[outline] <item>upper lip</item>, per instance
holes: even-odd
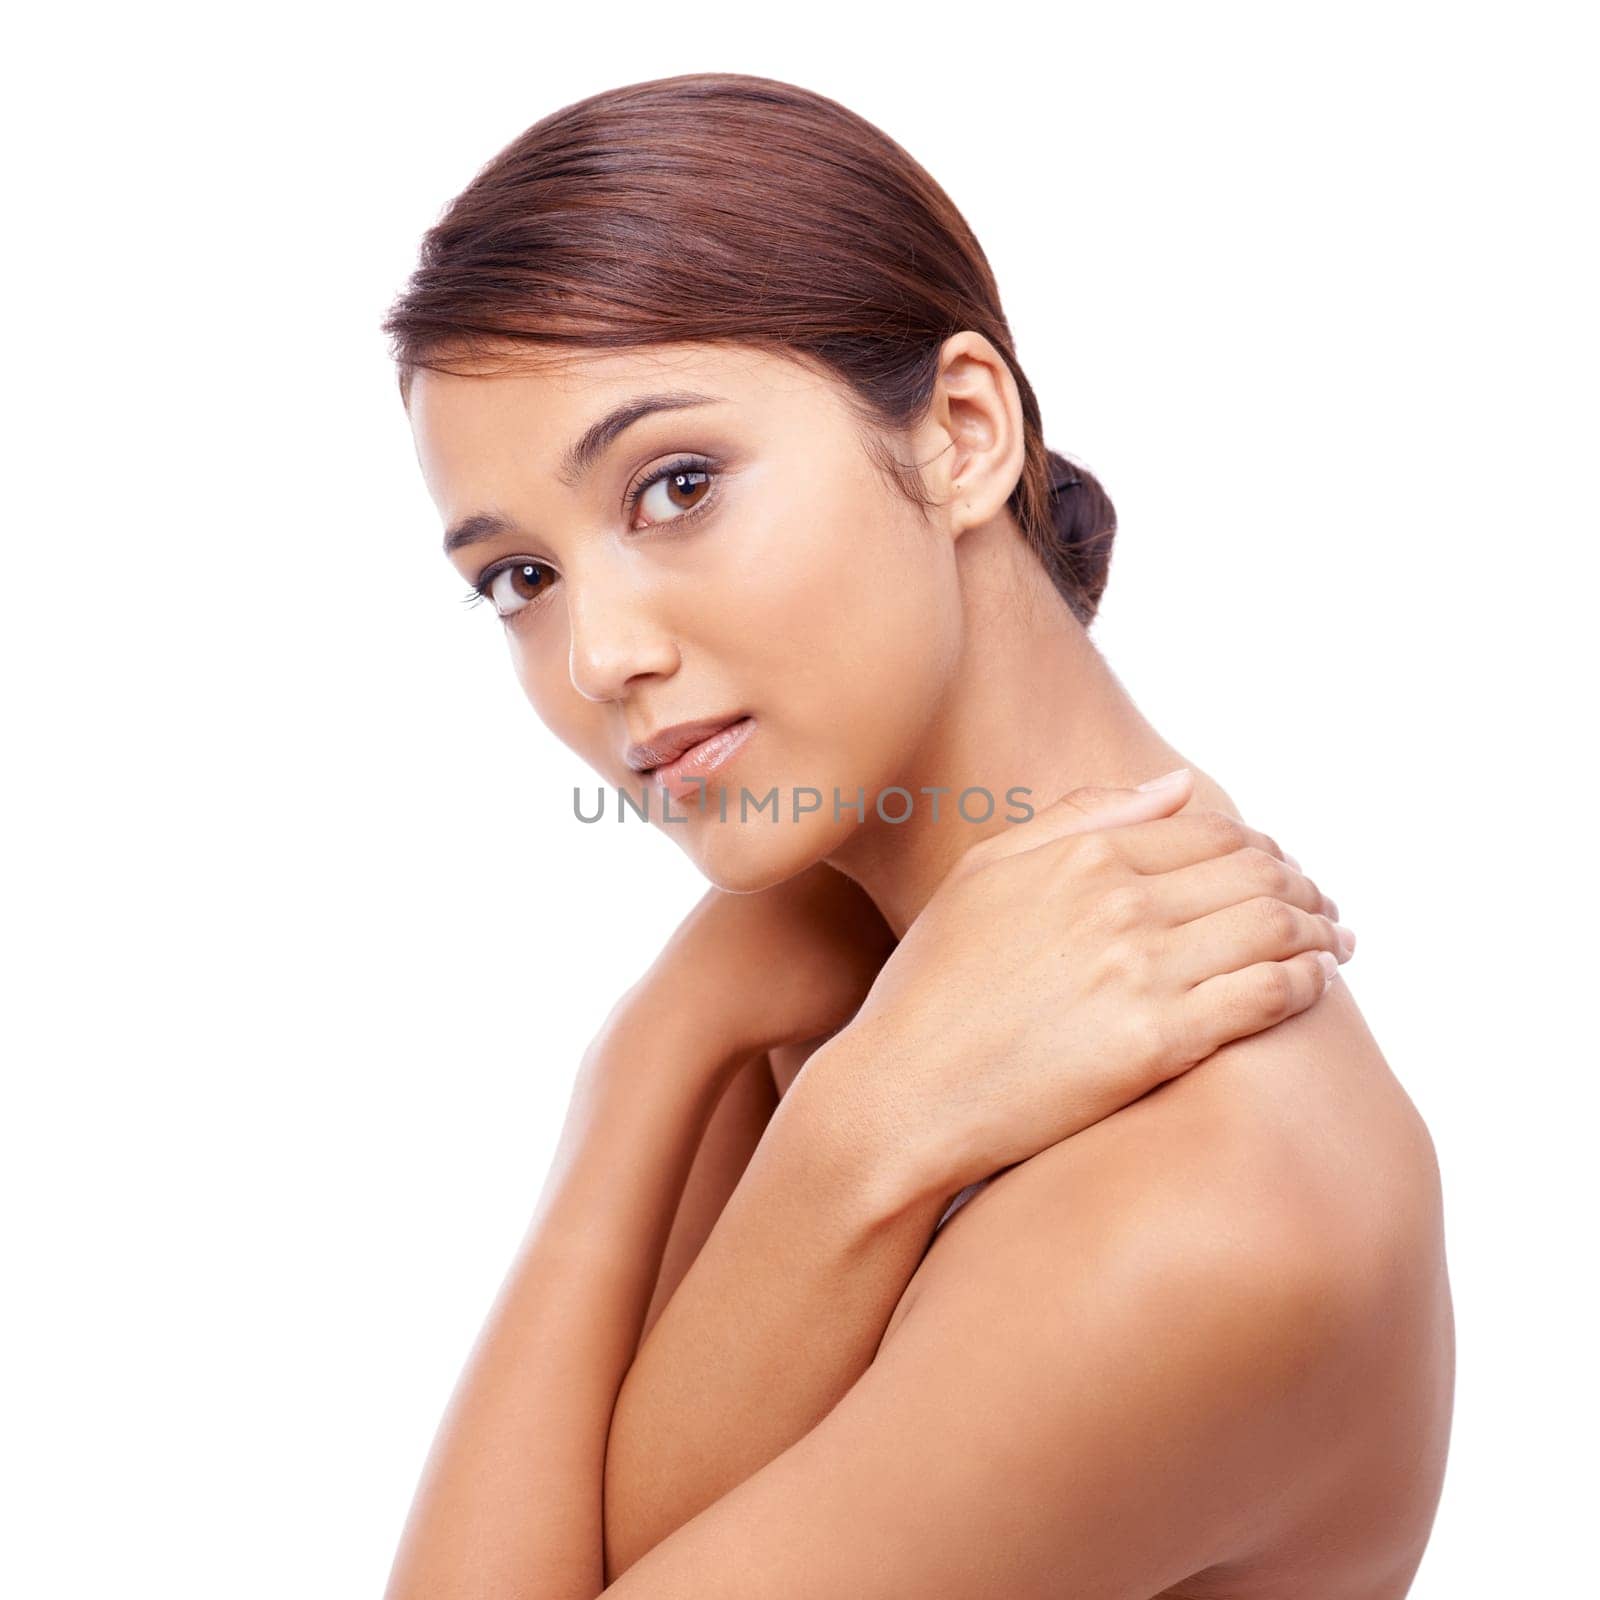
[[[643,741],[628,745],[624,758],[630,769],[642,773],[669,764],[690,748],[713,734],[742,720],[747,714],[742,712],[729,715],[673,724],[656,731]]]

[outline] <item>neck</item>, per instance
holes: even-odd
[[[917,751],[894,781],[914,798],[905,821],[887,824],[868,806],[866,821],[829,860],[870,895],[897,938],[904,933],[963,853],[986,836],[1025,824],[1009,820],[1028,806],[1038,813],[1070,789],[1085,785],[1128,786],[1191,763],[1149,725],[1007,518],[967,530],[956,546],[962,601],[962,640],[946,698]],[[988,821],[966,821],[956,805],[963,789],[987,790],[994,810]],[[1196,792],[1189,804],[1234,809],[1220,789],[1196,769]],[[989,803],[982,793],[968,796],[967,814],[981,817]],[[907,807],[904,796],[889,795],[882,806],[891,817]],[[1007,791],[1016,787],[1031,791],[1008,801]]]

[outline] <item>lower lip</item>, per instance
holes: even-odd
[[[694,780],[704,780],[723,768],[746,743],[755,730],[755,720],[748,716],[692,746],[672,762],[651,770],[648,778],[673,798],[683,801],[696,800],[704,791],[707,784]]]

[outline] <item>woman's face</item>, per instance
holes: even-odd
[[[879,827],[875,797],[905,769],[929,730],[957,659],[962,624],[953,541],[937,511],[926,520],[871,464],[835,380],[781,357],[743,347],[683,345],[561,358],[561,364],[479,376],[417,372],[408,407],[423,473],[447,530],[447,556],[465,581],[488,596],[524,691],[545,724],[601,776],[608,812],[617,810],[616,785],[645,798],[651,823],[677,841],[715,885],[740,892],[771,886],[834,852],[859,826]],[[678,723],[746,719],[730,757],[693,785],[694,754],[668,792],[628,763],[629,748]],[[925,461],[950,439],[936,431],[888,440],[903,461]]]

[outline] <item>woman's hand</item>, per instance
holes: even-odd
[[[854,1015],[896,944],[892,933],[869,896],[852,881],[823,861],[768,889],[742,895],[712,887],[684,919],[633,992],[631,1002],[647,1005],[659,1016],[664,1008],[695,1008],[724,1058],[811,1040],[841,1029]]]
[[[1331,904],[1267,836],[1218,811],[1173,815],[1193,791],[1187,768],[1174,786],[1149,790],[1076,789],[1033,818],[973,845],[945,878],[885,964],[852,1025],[824,1048],[859,1088],[918,1192],[952,1192],[1086,1128],[1240,1037],[1262,1030],[1314,1004],[1349,951]]]

